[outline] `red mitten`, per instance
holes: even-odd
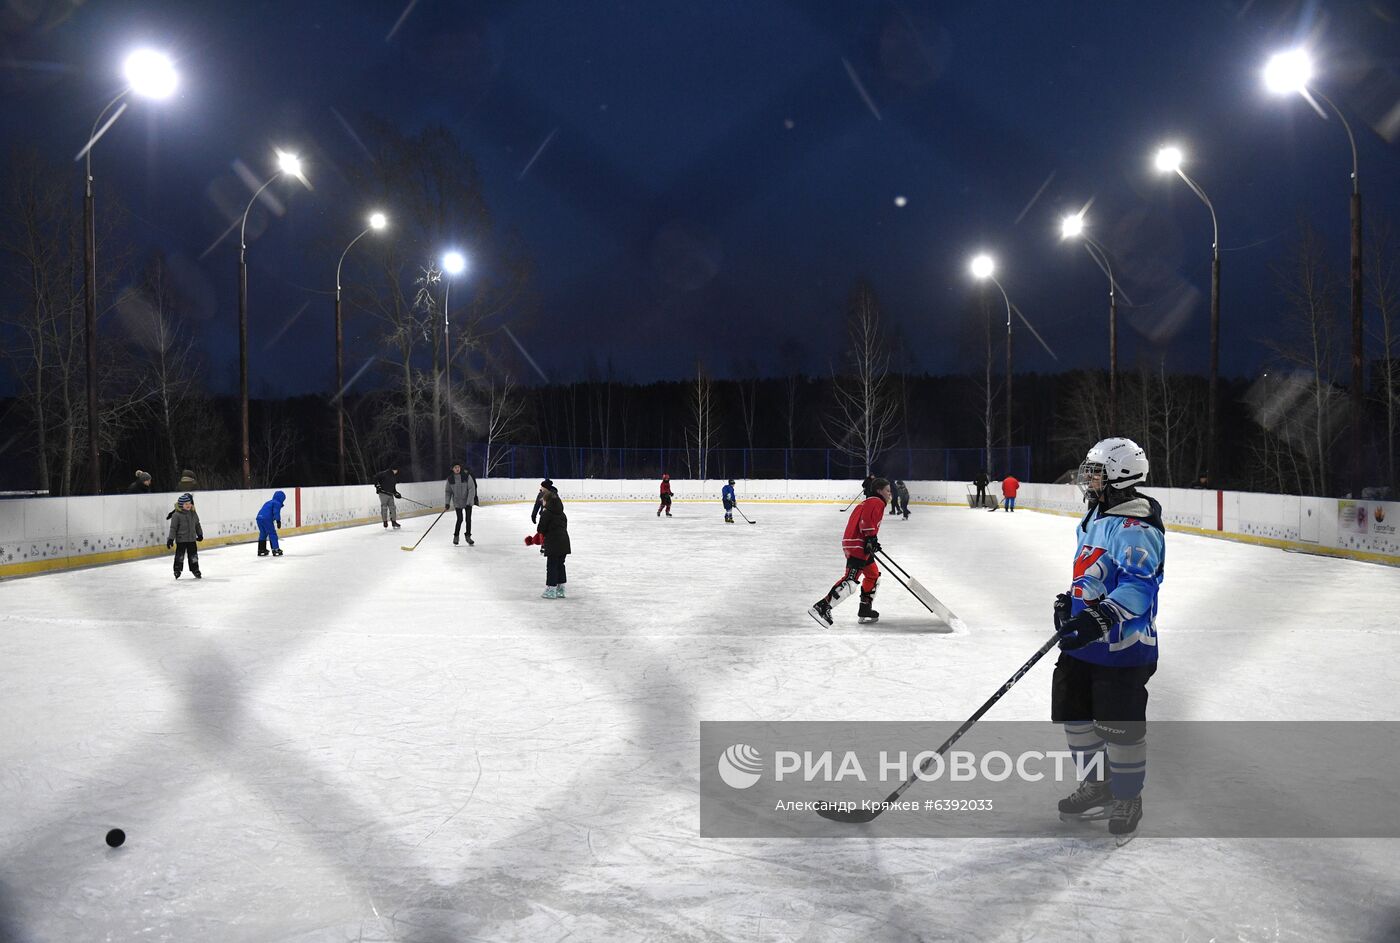
[[[524,542],[527,547],[533,545],[535,540],[536,535],[532,534],[528,535],[524,538]]]
[[[534,543],[537,545],[543,545],[545,538],[542,533],[538,533],[534,535]]]

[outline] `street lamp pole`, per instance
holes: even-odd
[[[1207,455],[1206,468],[1210,482],[1216,483],[1220,471],[1217,462],[1217,427],[1219,351],[1220,251],[1217,215],[1212,202],[1204,191],[1182,168],[1182,154],[1179,148],[1169,146],[1160,149],[1155,157],[1158,170],[1175,172],[1207,207],[1212,221],[1212,249],[1210,323],[1210,349],[1206,451]]]
[[[1012,410],[1012,389],[1013,383],[1012,360],[1012,307],[1004,288],[994,274],[995,264],[991,257],[985,254],[980,254],[972,260],[970,267],[972,274],[980,280],[990,280],[997,286],[1003,297],[1007,310],[1006,331],[1006,441],[1009,459],[1013,433]]]
[[[463,272],[466,266],[466,260],[462,253],[455,251],[449,251],[443,255],[442,267],[445,277],[443,316],[444,346],[444,362],[446,371],[447,427],[447,449],[449,462],[457,458],[454,452],[453,433],[453,405],[451,385],[451,362],[449,309],[451,278]]]
[[[1105,248],[1084,231],[1084,217],[1082,212],[1066,217],[1062,223],[1062,239],[1082,238],[1087,253],[1108,276],[1110,288],[1109,336],[1109,374],[1108,435],[1116,433],[1117,378],[1117,340],[1116,323],[1117,319],[1116,280],[1113,274],[1108,253]]]
[[[1313,72],[1311,59],[1305,50],[1295,49],[1273,55],[1264,69],[1264,81],[1269,90],[1281,94],[1297,92],[1325,119],[1327,115],[1314,96],[1328,106],[1342,125],[1347,135],[1352,158],[1350,210],[1351,235],[1350,240],[1350,290],[1352,339],[1351,360],[1351,392],[1350,483],[1353,496],[1359,496],[1363,479],[1362,456],[1362,433],[1364,417],[1364,347],[1362,241],[1362,211],[1356,142],[1351,126],[1335,103],[1321,91],[1309,85]]]
[[[178,77],[169,59],[162,54],[149,50],[137,50],[125,59],[123,71],[127,84],[98,114],[86,143],[75,158],[84,160],[84,202],[83,206],[84,266],[85,368],[90,489],[94,495],[101,492],[101,471],[99,449],[99,414],[97,368],[97,341],[95,233],[95,206],[91,157],[91,152],[98,139],[109,129],[127,108],[124,98],[133,92],[142,97],[159,100],[171,96],[178,83]],[[120,103],[120,107],[108,118],[108,113]]]
[[[337,432],[338,481],[343,487],[346,483],[345,417],[344,401],[345,387],[343,365],[343,334],[341,269],[346,256],[353,245],[370,232],[383,229],[388,223],[383,213],[375,212],[369,217],[369,225],[349,242],[339,259],[336,270],[335,308],[335,337]]]
[[[243,213],[240,228],[240,242],[238,276],[239,347],[241,442],[241,464],[242,486],[246,489],[251,487],[250,439],[247,336],[248,332],[246,247],[246,225],[249,213],[261,195],[272,183],[285,174],[291,174],[300,177],[300,162],[295,155],[278,151],[279,169],[254,193]]]

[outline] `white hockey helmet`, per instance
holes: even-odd
[[[1114,437],[1102,440],[1090,448],[1079,469],[1076,483],[1084,493],[1110,488],[1118,490],[1131,488],[1144,482],[1148,476],[1149,464],[1144,450],[1129,438]],[[1090,487],[1095,478],[1101,483],[1097,489]]]

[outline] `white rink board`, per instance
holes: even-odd
[[[881,584],[878,625],[856,626],[853,605],[838,609],[835,629],[818,630],[803,610],[840,575],[840,516],[832,505],[760,504],[749,511],[758,524],[724,524],[717,504],[678,503],[670,521],[643,503],[570,503],[569,600],[541,601],[544,562],[521,538],[531,531],[527,505],[487,505],[475,512],[476,547],[452,547],[448,517],[410,554],[430,518],[291,537],[285,557],[257,559],[247,545],[202,552],[204,581],[172,580],[168,557],[13,581],[2,586],[0,724],[0,939],[289,941],[714,940],[1247,941],[1390,940],[1400,926],[1400,842],[1153,839],[1150,760],[1142,838],[1117,851],[1102,840],[708,840],[698,837],[698,722],[721,720],[963,720],[1049,635],[1051,600],[1069,579],[1073,521],[1065,517],[924,506],[882,528],[885,548],[971,625],[969,636],[942,634],[895,584]],[[1154,719],[1400,720],[1400,633],[1392,614],[1398,574],[1389,568],[1173,533],[1161,606],[1162,666],[1150,685]],[[1050,666],[1042,663],[995,708],[990,719],[1043,719],[1047,713]],[[128,831],[127,845],[109,852],[101,837],[113,825]]]

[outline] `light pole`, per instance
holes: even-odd
[[[445,281],[443,317],[444,343],[444,362],[446,370],[447,412],[446,418],[447,426],[447,449],[449,463],[458,457],[454,454],[452,409],[449,305],[451,278],[463,272],[466,267],[466,260],[461,252],[453,250],[445,253],[441,261],[443,271],[447,277]]]
[[[343,370],[343,325],[341,299],[341,271],[344,260],[351,247],[369,232],[383,230],[387,224],[387,220],[383,212],[373,212],[368,219],[368,226],[349,242],[338,261],[336,273],[335,308],[335,339],[337,423],[338,445],[338,480],[342,486],[346,484],[346,458],[344,432],[344,423],[345,415],[344,404],[345,388]]]
[[[1218,390],[1220,274],[1220,249],[1217,217],[1212,203],[1202,188],[1182,170],[1183,154],[1175,145],[1159,148],[1154,161],[1157,170],[1164,173],[1175,172],[1201,200],[1210,212],[1213,230],[1210,313],[1210,352],[1208,398],[1207,455],[1206,470],[1211,484],[1217,486],[1216,477],[1219,472],[1217,464],[1217,412]]]
[[[249,408],[247,341],[248,326],[247,305],[246,256],[246,225],[249,212],[264,190],[285,173],[303,180],[300,162],[296,155],[278,150],[277,155],[278,169],[253,195],[244,211],[240,228],[239,279],[238,309],[239,313],[239,346],[242,480],[244,489],[251,487]]]
[[[980,280],[989,280],[997,286],[1003,296],[1007,309],[1006,332],[1006,440],[1009,459],[1012,442],[1012,308],[1008,296],[1000,282],[994,277],[995,263],[988,254],[979,254],[970,262],[970,270],[974,277]]]
[[[1117,348],[1116,325],[1117,314],[1116,295],[1116,281],[1113,275],[1107,250],[1084,231],[1084,213],[1068,215],[1061,222],[1061,240],[1075,238],[1082,239],[1086,251],[1108,276],[1110,289],[1109,332],[1109,379],[1108,434],[1112,435],[1116,433],[1117,373]]]
[[[1328,116],[1315,99],[1321,99],[1337,117],[1347,134],[1352,156],[1352,188],[1350,204],[1351,239],[1350,252],[1352,342],[1351,361],[1351,482],[1353,496],[1359,496],[1362,479],[1361,446],[1364,402],[1362,240],[1362,221],[1356,143],[1351,127],[1340,110],[1330,98],[1309,83],[1314,75],[1310,56],[1304,49],[1294,49],[1273,55],[1264,68],[1263,79],[1268,90],[1276,94],[1299,93],[1324,119]]]
[[[162,100],[173,94],[178,84],[178,77],[169,58],[157,52],[143,49],[130,53],[122,66],[127,85],[98,113],[87,142],[75,158],[85,161],[84,228],[84,297],[88,443],[91,493],[98,494],[101,489],[101,474],[98,447],[97,342],[96,335],[95,209],[91,160],[91,151],[99,137],[107,131],[126,109],[125,97],[131,93],[147,99]],[[116,111],[107,117],[115,106]]]

